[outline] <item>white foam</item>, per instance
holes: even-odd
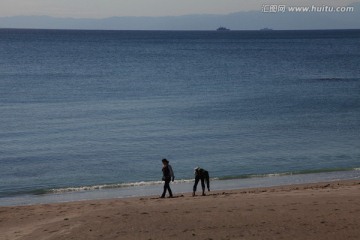
[[[144,186],[159,185],[163,183],[163,181],[138,181],[140,182],[120,183],[112,184],[108,184],[89,186],[70,187],[64,188],[51,189],[47,192],[52,193],[59,193],[74,192],[89,191],[107,189],[127,188],[132,187]],[[182,179],[180,180],[175,180],[172,184],[177,184],[193,182],[195,180],[191,179]]]

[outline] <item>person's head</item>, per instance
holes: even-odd
[[[163,166],[164,165],[168,165],[169,161],[168,160],[164,158],[165,159],[162,159]]]
[[[194,173],[198,173],[200,169],[200,167],[196,167],[195,169],[194,167]]]

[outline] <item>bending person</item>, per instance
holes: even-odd
[[[209,172],[204,169],[198,167],[196,168],[195,169],[195,173],[194,171],[195,177],[195,182],[193,188],[193,196],[195,196],[196,190],[200,179],[201,181],[202,191],[202,195],[205,196],[205,180],[206,182],[206,183],[208,191],[210,191],[210,187]]]

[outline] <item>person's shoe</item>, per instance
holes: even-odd
[[[194,193],[193,191],[192,196],[195,197],[195,192]]]
[[[160,198],[165,198],[165,196],[160,196]]]

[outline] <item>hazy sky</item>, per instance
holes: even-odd
[[[235,12],[252,10],[261,11],[261,7],[265,4],[285,4],[293,6],[314,5],[320,6],[324,5],[335,6],[345,6],[350,4],[357,0],[263,0],[0,0],[0,17],[26,15],[26,16],[43,15],[58,17],[91,18],[102,18],[116,16],[174,16],[190,14],[201,14],[205,13],[216,14],[223,14]]]

